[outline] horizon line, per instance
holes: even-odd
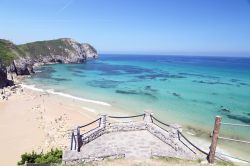
[[[243,57],[250,58],[250,52],[160,52],[162,53],[156,52],[130,52],[108,51],[99,51],[99,54],[106,55],[129,55],[148,56],[152,55],[159,56],[187,56],[204,57],[237,57],[241,58],[239,57],[245,58]]]

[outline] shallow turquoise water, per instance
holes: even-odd
[[[122,55],[100,55],[100,59],[83,64],[65,64],[47,65],[37,69],[41,72],[34,74],[30,79],[26,80],[27,84],[34,84],[38,87],[45,89],[53,89],[57,91],[89,99],[103,101],[112,104],[112,106],[123,110],[129,113],[137,114],[149,110],[153,111],[156,117],[166,122],[173,123],[177,123],[204,131],[211,131],[213,127],[214,119],[216,115],[222,116],[224,122],[246,124],[250,124],[250,58],[204,57],[168,56],[144,56]],[[222,133],[226,135],[230,135],[235,137],[250,138],[250,128],[239,128],[223,126]]]

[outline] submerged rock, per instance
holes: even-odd
[[[150,93],[144,91],[138,90],[140,91],[132,90],[116,90],[116,93],[124,94],[131,95],[142,95],[150,97],[152,99],[157,99],[157,97]]]
[[[177,97],[181,97],[181,95],[174,92],[173,94],[172,92],[172,95]]]
[[[226,116],[231,119],[240,121],[241,122],[246,124],[250,124],[250,118],[245,116],[237,115],[230,115],[232,114]]]
[[[250,116],[250,113],[243,113],[246,114],[248,116]]]
[[[230,110],[225,108],[224,108],[222,109],[221,110],[221,111],[226,112],[230,112]]]

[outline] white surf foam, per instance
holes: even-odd
[[[60,92],[56,92],[52,89],[46,90],[40,89],[35,87],[35,85],[28,85],[22,84],[20,85],[24,88],[30,89],[36,91],[42,92],[46,92],[52,94],[61,96],[73,99],[80,101],[91,103],[92,103],[105,106],[111,106],[111,104],[105,102],[94,100],[87,99],[78,97],[68,94]]]
[[[52,89],[48,90],[45,91],[52,94],[58,95],[69,98],[81,101],[86,102],[97,104],[107,106],[111,106],[110,104],[105,102],[93,100],[83,98],[77,97],[72,95],[59,92],[56,92]]]
[[[35,91],[41,92],[45,92],[43,89],[37,88],[36,89],[35,85],[29,85],[21,84],[20,83],[21,87]]]

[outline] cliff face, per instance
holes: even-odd
[[[88,44],[81,44],[71,39],[64,38],[66,39],[61,39],[46,41],[42,41],[24,44],[25,45],[19,45],[18,48],[27,54],[24,55],[26,56],[20,56],[16,59],[15,59],[12,67],[10,68],[15,70],[18,75],[24,75],[29,74],[33,72],[33,65],[36,63],[45,63],[43,64],[52,63],[82,63],[86,61],[88,59],[93,59],[98,57],[97,51],[90,45]]]
[[[82,63],[90,59],[94,59],[98,57],[97,51],[91,45],[86,43],[82,44],[68,38],[64,38],[62,39],[53,40],[45,41],[41,41],[29,43],[21,45],[16,45],[6,40],[0,39],[0,75],[1,81],[0,83],[7,79],[6,72],[13,72],[19,75],[28,75],[33,73],[33,66],[38,63],[40,64],[57,63]]]

